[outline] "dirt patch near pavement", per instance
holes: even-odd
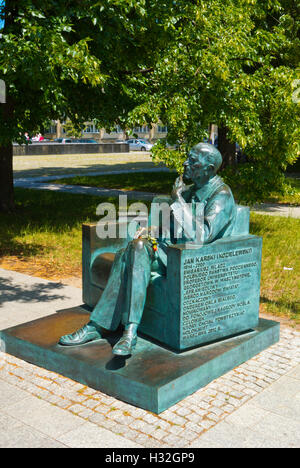
[[[296,321],[284,317],[276,316],[275,316],[271,314],[261,313],[260,311],[260,318],[263,318],[268,320],[272,320],[278,322],[279,322],[282,327],[286,327],[293,328],[293,330],[298,331],[300,331],[300,323],[296,323]]]
[[[0,258],[0,268],[15,271],[35,277],[57,282],[71,286],[81,288],[82,284],[82,277],[81,268],[77,270],[77,269],[70,267],[67,264],[62,272],[58,270],[56,262],[52,261],[45,261],[45,259],[36,258],[30,258],[22,259],[12,256]]]
[[[80,276],[80,278],[76,277],[66,277],[68,278],[63,278],[63,280],[61,282],[66,285],[74,287],[81,289],[82,289],[82,280]]]

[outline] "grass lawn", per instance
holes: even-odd
[[[103,199],[97,197],[21,189],[16,190],[17,211],[12,215],[0,215],[0,267],[18,271],[44,278],[63,281],[67,278],[81,278],[81,226],[82,222],[97,221],[96,208],[99,203],[105,201],[116,202],[115,198]],[[267,313],[291,319],[296,323],[300,324],[300,219],[295,219],[251,214],[251,233],[263,237],[263,258],[261,298],[261,311]],[[286,271],[284,267],[292,269]]]
[[[262,311],[283,317],[291,318],[300,324],[300,219],[287,218],[270,216],[251,213],[251,220],[250,233],[256,235],[263,237],[263,257],[262,266],[261,299]]]
[[[54,193],[43,191],[16,189],[15,196],[18,210],[12,215],[0,215],[0,266],[8,267],[14,270],[23,271],[33,275],[56,280],[69,277],[81,275],[81,226],[83,222],[97,221],[96,208],[98,204],[104,201],[115,202],[115,199],[100,198],[91,196]]]
[[[295,178],[287,177],[287,181],[289,182],[291,186],[291,192],[284,195],[277,194],[275,193],[271,195],[267,202],[276,203],[287,204],[296,205],[300,205],[300,176],[299,178]]]
[[[77,185],[106,188],[128,190],[133,190],[164,194],[170,194],[177,175],[175,172],[157,172],[155,173],[135,173],[103,175],[104,176],[77,176],[73,178],[68,178],[56,180],[54,183],[61,184]],[[287,204],[300,205],[300,179],[288,177],[287,179],[292,188],[289,193],[283,195],[274,193],[264,202]]]

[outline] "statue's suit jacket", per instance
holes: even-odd
[[[204,204],[204,218],[197,221],[204,222],[204,245],[221,238],[230,236],[233,230],[236,218],[236,205],[231,190],[223,181],[219,176],[215,176],[205,187],[197,190],[193,185],[187,188],[182,194],[184,201],[189,204],[193,204],[198,202]],[[167,247],[171,244],[185,243],[189,241],[184,235],[180,238],[176,238],[174,232],[174,222],[168,239],[160,239],[157,255],[157,261],[159,268],[154,264],[154,270],[163,274],[164,269],[167,265]]]

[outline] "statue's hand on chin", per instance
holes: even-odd
[[[172,193],[171,196],[174,201],[178,200],[182,198],[182,193],[185,188],[185,185],[183,180],[183,176],[181,174],[181,176],[177,178],[173,187]]]

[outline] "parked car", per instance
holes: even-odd
[[[55,140],[54,138],[54,143],[66,144],[67,143],[72,143],[73,141],[72,139],[60,138],[56,138]]]
[[[130,139],[126,142],[129,144],[130,151],[151,151],[152,147],[153,149],[153,144],[151,144],[148,140],[140,139]]]
[[[72,141],[74,142],[72,143],[79,143],[90,144],[90,143],[94,144],[98,144],[100,142],[93,139],[76,139]]]
[[[56,143],[66,144],[81,143],[85,144],[89,143],[98,144],[99,142],[93,139],[80,139],[62,138],[57,138],[53,141]]]

